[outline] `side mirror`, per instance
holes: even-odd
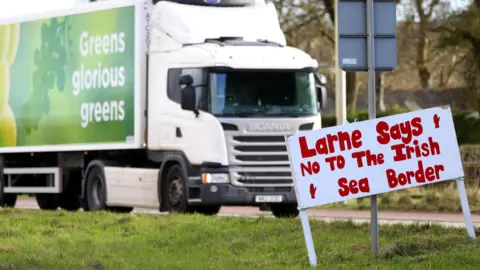
[[[323,75],[316,73],[315,74],[316,87],[317,93],[317,97],[319,105],[319,109],[320,111],[324,109],[327,105],[327,101],[326,84],[326,77]]]
[[[180,85],[184,85],[191,86],[193,83],[193,78],[189,75],[184,75],[179,78],[179,83]]]
[[[320,111],[324,109],[327,105],[327,96],[326,89],[324,86],[318,85],[316,86],[317,92],[317,97],[319,105],[319,109]]]
[[[181,107],[183,110],[196,111],[196,92],[194,87],[190,85],[185,86],[187,87],[182,88],[181,93]]]
[[[315,80],[318,83],[316,84],[326,85],[327,83],[326,76],[323,75],[318,73],[316,73],[314,74]]]

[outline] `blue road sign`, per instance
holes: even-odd
[[[368,62],[368,25],[367,11],[367,0],[337,0],[338,14],[338,55],[339,59],[338,63],[341,69],[345,71],[368,71],[369,67]],[[373,13],[374,63],[370,68],[376,71],[391,71],[395,69],[397,65],[396,14],[396,0],[373,0]]]

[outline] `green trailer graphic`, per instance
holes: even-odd
[[[0,148],[7,147],[44,146],[74,144],[126,143],[134,136],[135,50],[135,6],[124,7],[0,26]]]

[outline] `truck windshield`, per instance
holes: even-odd
[[[210,73],[208,101],[208,111],[217,116],[241,116],[245,117],[252,116],[300,116],[315,115],[317,112],[317,102],[314,76],[312,72],[302,71],[232,71],[234,72]]]

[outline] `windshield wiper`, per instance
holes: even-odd
[[[283,45],[275,42],[270,41],[266,39],[257,39],[256,41],[260,43],[268,44],[270,45],[274,45],[279,47],[283,47]]]
[[[257,117],[261,116],[265,116],[265,112],[264,108],[260,107],[257,108],[233,112],[221,114],[216,115],[218,116],[222,116],[241,117],[251,117],[255,116]]]
[[[316,114],[310,113],[288,113],[284,112],[276,113],[254,112],[248,112],[244,111],[244,112],[229,113],[221,114],[215,114],[215,116],[222,117],[241,117],[245,118],[248,117],[260,117],[264,118],[267,117],[289,117],[294,118],[310,116],[314,116]]]
[[[281,112],[279,113],[270,113],[266,115],[269,116],[276,116],[291,117],[300,117],[301,115],[290,113]]]
[[[218,117],[239,117],[243,118],[250,117],[255,117],[262,116],[262,114],[257,113],[259,112],[254,113],[242,112],[238,112],[236,113],[232,113],[214,114],[214,115]]]
[[[266,113],[265,116],[277,116],[290,117],[294,118],[301,117],[309,116],[313,116],[316,114],[312,113],[305,113],[287,112],[280,112],[278,113]]]

